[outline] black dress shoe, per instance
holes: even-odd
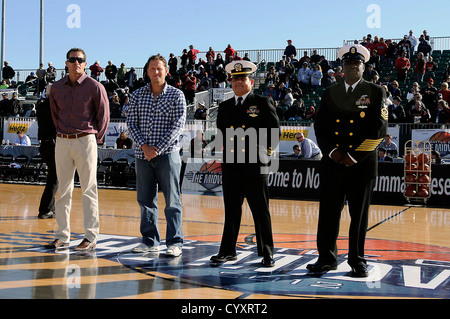
[[[337,265],[331,265],[320,262],[317,262],[313,264],[308,264],[306,268],[310,271],[313,272],[324,272],[337,269]]]
[[[367,266],[364,264],[359,264],[355,266],[352,266],[352,271],[351,276],[354,277],[360,277],[360,278],[364,277],[368,277],[368,273]]]
[[[225,262],[230,261],[237,260],[237,256],[233,255],[229,255],[225,256],[226,255],[222,255],[218,254],[220,255],[215,255],[210,258],[211,261],[214,262]]]
[[[275,264],[275,262],[272,256],[264,256],[263,260],[262,261],[262,265],[265,267],[273,267]]]
[[[68,243],[66,243],[59,239],[55,239],[52,243],[44,245],[44,248],[47,249],[56,249],[66,247],[70,244]]]
[[[49,212],[43,214],[39,213],[38,216],[39,219],[46,219],[53,218],[55,217],[55,213],[53,211],[49,211]]]

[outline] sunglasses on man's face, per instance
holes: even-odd
[[[69,57],[67,61],[71,63],[73,63],[77,62],[81,64],[82,63],[87,61],[84,58],[80,57]]]

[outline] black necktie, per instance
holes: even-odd
[[[238,101],[237,106],[239,109],[242,105],[242,101],[244,99],[242,97],[238,97]]]
[[[347,95],[350,95],[353,91],[352,85],[351,87],[350,85],[347,91]]]

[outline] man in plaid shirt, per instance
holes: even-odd
[[[178,142],[186,121],[186,100],[182,91],[167,84],[165,80],[168,71],[166,59],[158,54],[149,58],[145,68],[150,79],[150,84],[135,91],[130,100],[127,118],[127,124],[130,135],[135,143],[137,200],[141,208],[141,224],[140,228],[143,238],[141,244],[134,248],[132,252],[159,252],[160,238],[158,227],[158,183],[161,188],[166,201],[165,214],[167,222],[166,241],[167,248],[166,255],[175,256],[180,256],[183,243],[182,222],[182,209],[180,197],[180,180],[181,161]]]

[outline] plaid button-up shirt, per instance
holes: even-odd
[[[145,157],[141,147],[145,144],[157,146],[159,155],[180,151],[179,138],[184,129],[186,118],[186,102],[184,93],[180,90],[171,86],[166,83],[163,90],[155,99],[149,85],[136,90],[131,96],[127,116],[127,125],[129,133],[135,143],[135,158],[144,159]]]

